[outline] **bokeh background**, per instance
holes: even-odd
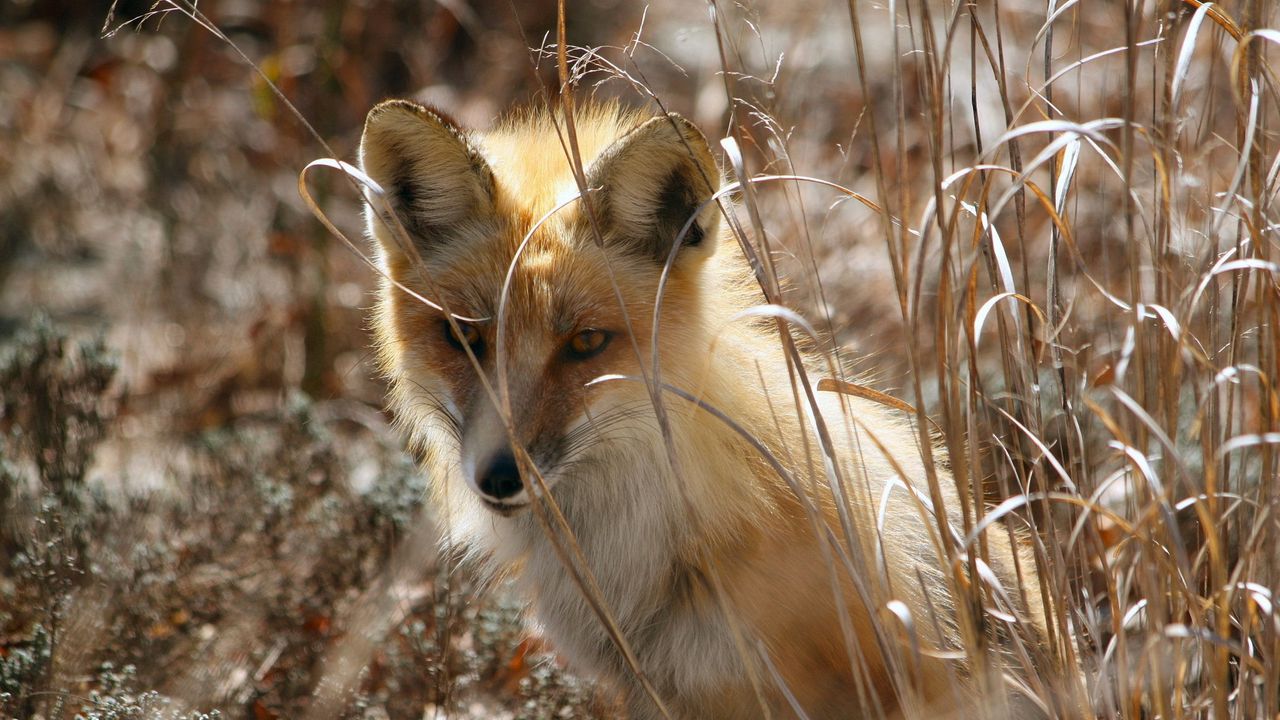
[[[518,601],[437,559],[420,501],[426,481],[405,456],[387,415],[364,326],[375,278],[357,254],[323,229],[297,195],[298,172],[315,157],[354,158],[364,113],[381,98],[408,97],[437,105],[479,129],[512,107],[556,100],[555,3],[490,0],[200,3],[198,20],[172,4],[16,1],[0,6],[0,351],[0,716],[185,717],[219,709],[227,717],[608,717],[610,699],[562,670],[520,623]],[[1116,375],[1130,321],[1093,287],[1096,282],[1127,298],[1194,287],[1201,259],[1240,230],[1233,222],[1208,234],[1215,199],[1236,171],[1242,115],[1229,78],[1233,40],[1212,21],[1191,45],[1189,65],[1174,65],[1194,7],[1165,1],[1143,9],[1141,71],[1128,80],[1122,55],[1092,56],[1125,45],[1124,3],[1097,1],[1064,13],[1048,36],[1044,3],[1010,0],[975,9],[993,34],[957,33],[946,53],[937,52],[958,5],[942,2],[879,3],[859,0],[866,62],[857,64],[847,4],[812,0],[751,4],[573,0],[566,15],[576,93],[686,114],[715,142],[737,127],[752,172],[810,175],[839,183],[885,204],[914,228],[934,195],[933,180],[980,160],[1010,164],[1005,130],[1053,117],[1081,121],[1129,113],[1165,131],[1166,177],[1156,174],[1148,156],[1124,184],[1106,161],[1080,161],[1067,211],[1079,266],[1054,281],[1063,306],[1054,338],[1080,388]],[[939,303],[937,244],[920,250],[919,324],[905,323],[879,215],[818,187],[762,188],[761,200],[793,305],[818,322],[827,343],[874,388],[918,403],[938,400],[932,318],[957,311]],[[996,219],[1020,283],[1034,301],[1046,304],[1054,271],[1049,215],[1032,205]],[[357,196],[340,177],[319,172],[311,187],[328,216],[360,245],[364,238]],[[1125,193],[1143,203],[1168,202],[1149,243],[1134,252]],[[1080,427],[1075,470],[1103,477],[1115,458],[1087,453],[1097,422]],[[1241,1],[1223,5],[1236,17],[1275,24],[1275,9]],[[991,341],[971,359],[997,375],[1010,347]],[[1166,118],[1155,109],[1175,75],[1186,107]],[[1274,105],[1265,103],[1257,142],[1273,148]],[[1240,347],[1274,361],[1262,335],[1243,334]],[[912,347],[930,361],[918,387],[910,376]],[[1051,365],[1040,345],[1029,352],[1031,379]],[[1236,429],[1263,430],[1274,418],[1255,412]],[[1019,151],[1026,162],[1048,142],[1036,135]],[[973,217],[960,217],[957,238],[976,233]],[[1135,257],[1156,276],[1132,282]],[[1070,423],[1043,430],[1051,445]],[[1177,406],[1160,422],[1181,423]],[[1253,306],[1245,326],[1268,312]]]

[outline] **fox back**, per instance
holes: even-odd
[[[486,133],[470,133],[441,112],[398,100],[372,109],[361,142],[360,165],[384,192],[370,203],[368,218],[384,277],[373,323],[393,411],[431,480],[431,496],[448,543],[494,574],[512,576],[554,648],[574,669],[607,680],[621,692],[631,718],[851,717],[875,707],[890,715],[970,706],[976,669],[939,658],[964,654],[950,570],[938,516],[959,527],[959,500],[943,468],[933,469],[942,493],[931,497],[917,431],[880,404],[827,391],[797,398],[795,357],[785,351],[776,319],[752,310],[765,302],[741,248],[728,229],[719,171],[703,134],[678,115],[643,116],[609,105],[588,106],[573,117],[581,172],[575,174],[563,116],[533,111],[515,114]],[[1022,597],[1019,581],[1035,588],[1034,566],[999,531],[986,538],[991,575],[1006,590],[995,636],[1041,638],[1045,615],[1037,597]],[[802,355],[800,365],[815,377],[830,372],[820,358]],[[1017,664],[1000,655],[998,670]]]

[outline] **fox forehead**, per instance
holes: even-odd
[[[636,268],[632,258],[612,255],[564,228],[545,228],[534,233],[522,249],[523,233],[501,232],[473,240],[465,251],[428,258],[428,270],[435,278],[444,303],[456,314],[494,320],[501,310],[509,327],[522,328],[535,324],[561,336],[585,327],[621,328],[617,298],[619,291],[627,302],[642,302],[646,295],[650,300],[657,287],[646,277],[657,272],[647,268]],[[504,284],[506,288],[505,304],[501,308]],[[614,279],[620,281],[615,292]]]
[[[536,308],[562,331],[569,331],[575,317],[594,312],[600,298],[612,297],[611,286],[597,287],[599,278],[611,276],[609,264],[635,270],[625,257],[606,258],[596,245],[580,201],[571,201],[580,192],[562,139],[563,123],[548,113],[526,111],[502,120],[491,130],[469,136],[493,173],[493,217],[471,219],[450,242],[432,244],[424,259],[446,295],[452,295],[459,307],[449,307],[455,313],[488,318],[497,314],[502,287],[513,260],[520,255],[511,276],[507,312]],[[608,104],[591,108],[576,121],[576,136],[583,167],[588,166],[604,149],[638,123],[642,116]]]
[[[569,198],[577,194],[579,189],[571,161],[567,128],[562,118],[551,114],[527,110],[500,121],[493,130],[473,135],[473,140],[489,163],[499,186],[506,191],[506,199],[513,207],[508,208],[534,218],[541,217]],[[584,169],[615,141],[644,120],[643,114],[625,111],[612,103],[588,107],[574,122],[576,147]]]

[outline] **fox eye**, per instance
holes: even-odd
[[[465,352],[465,347],[469,346],[474,354],[479,355],[483,349],[483,340],[480,332],[474,325],[457,321],[457,332],[447,321],[443,325],[444,334],[450,345],[460,352]]]
[[[572,360],[585,360],[601,353],[611,340],[612,334],[607,331],[596,329],[586,329],[575,334],[569,341],[566,347],[566,353]]]

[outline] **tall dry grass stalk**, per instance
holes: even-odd
[[[868,100],[852,145],[866,149],[866,170],[831,179],[820,161],[807,173],[791,157],[787,113],[803,101],[778,99],[805,90],[776,83],[763,93],[746,81],[770,71],[747,60],[770,26],[736,8],[711,6],[728,110],[726,150],[741,187],[736,212],[753,231],[739,235],[771,303],[785,303],[775,255],[791,257],[792,301],[813,311],[812,323],[835,327],[817,256],[837,252],[804,211],[846,198],[862,200],[859,222],[881,241],[891,275],[906,383],[926,457],[935,427],[962,495],[964,542],[943,547],[954,577],[969,664],[980,673],[991,664],[993,588],[980,581],[984,531],[999,523],[1030,526],[1035,544],[1039,594],[1052,614],[1047,647],[1018,647],[1027,659],[1041,655],[1029,689],[1055,717],[1089,712],[1108,717],[1263,717],[1280,710],[1277,632],[1277,479],[1277,283],[1275,199],[1280,170],[1274,134],[1278,106],[1273,68],[1276,9],[1259,1],[1224,7],[1197,3],[1054,4],[1042,9],[1012,4],[904,2],[882,12],[849,2],[850,72]],[[624,66],[582,50],[576,75]],[[779,199],[755,176],[777,169],[789,174]],[[999,707],[999,677],[981,680]],[[561,81],[572,75],[560,49]],[[833,180],[867,190],[830,189]],[[797,366],[797,388],[808,386]],[[927,490],[937,500],[936,476]]]
[[[1197,3],[1051,4],[1029,27],[1008,4],[904,3],[891,30],[858,3],[849,4],[860,81],[871,95],[866,37],[889,32],[894,55],[884,110],[866,115],[877,201],[907,348],[904,356],[922,434],[934,417],[965,499],[965,538],[998,518],[1019,517],[1034,529],[1041,595],[1054,612],[1049,648],[1057,677],[1044,677],[1044,690],[1080,674],[1095,712],[1104,717],[1270,717],[1278,710],[1277,619],[1277,478],[1277,283],[1275,206],[1277,90],[1268,53],[1277,42],[1275,7],[1257,2],[1223,7]],[[983,553],[980,544],[954,548],[952,560],[971,565]],[[977,583],[967,587],[974,619],[987,602]],[[980,641],[966,648],[981,667]]]

